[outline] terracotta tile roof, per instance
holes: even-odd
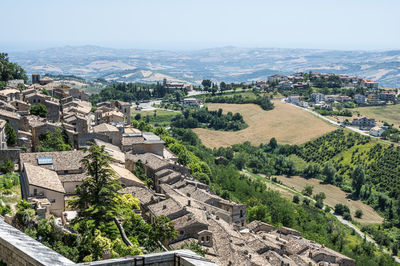
[[[115,172],[117,176],[117,177],[122,178],[128,179],[137,183],[144,185],[142,181],[138,178],[130,171],[127,169],[123,167],[121,167],[115,164],[110,164],[110,166]]]
[[[32,185],[44,188],[63,193],[65,193],[64,187],[58,177],[57,173],[54,171],[48,170],[44,168],[37,166],[32,165],[28,163],[24,163],[24,170],[26,174],[28,179],[29,185]]]
[[[126,160],[131,160],[135,162],[138,162],[139,160],[148,167],[154,170],[157,170],[169,165],[169,163],[156,155],[151,153],[146,153],[142,154],[126,154]]]
[[[7,111],[3,109],[0,109],[0,117],[5,117],[13,119],[19,120],[21,116],[18,114],[13,112]]]
[[[85,173],[80,173],[78,174],[59,174],[58,176],[60,181],[63,182],[81,182],[89,176]]]
[[[127,187],[123,189],[122,188],[119,192],[123,194],[131,194],[134,196],[138,198],[142,205],[146,205],[152,202],[156,197],[154,191],[153,191],[146,187],[138,187],[132,186],[134,187]]]
[[[151,212],[156,216],[158,217],[162,215],[169,216],[182,210],[183,208],[183,206],[173,199],[171,198],[170,198],[163,201],[153,204],[148,207]]]
[[[76,170],[82,170],[83,168],[81,161],[85,155],[83,151],[79,150],[80,151],[73,151],[51,152],[25,153],[20,153],[20,160],[21,164],[28,163],[33,165],[38,166],[38,157],[52,157],[52,164],[41,165],[40,167],[48,169],[54,169],[55,171]]]
[[[105,142],[97,139],[94,139],[94,141],[97,145],[101,146],[105,146],[105,151],[111,155],[113,160],[119,163],[125,164],[125,153],[121,152],[120,148],[117,146],[110,143]]]
[[[202,224],[206,226],[208,226],[208,222],[207,222],[206,218],[200,217],[203,216],[205,217],[205,213],[202,210],[203,214],[195,213],[190,212],[190,210],[189,209],[189,213],[173,220],[172,221],[174,224],[175,229],[179,231],[181,229],[189,226],[195,224]]]
[[[93,128],[93,132],[97,133],[106,132],[117,132],[119,131],[115,126],[105,123],[103,123],[98,125],[94,127]]]
[[[144,143],[145,139],[141,136],[123,136],[122,139],[122,145],[124,146],[128,146],[134,144]]]

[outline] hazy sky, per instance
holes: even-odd
[[[98,45],[121,48],[196,49],[230,45],[248,47],[273,47],[343,49],[400,49],[400,0],[277,0],[273,1],[249,0],[201,0],[197,1],[187,0],[67,0],[25,0],[0,0],[0,33],[0,50],[14,50],[42,48],[69,45]]]

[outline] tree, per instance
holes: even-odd
[[[358,197],[360,194],[361,189],[363,185],[365,182],[365,173],[363,168],[361,165],[357,165],[351,175],[352,181],[352,186],[355,191],[355,195]]]
[[[202,84],[202,86],[206,88],[206,87],[209,88],[213,85],[212,84],[211,80],[203,80],[201,84]]]
[[[273,149],[277,148],[278,146],[277,140],[273,137],[274,138],[271,138],[269,142],[269,146]]]
[[[118,203],[115,200],[119,195],[117,191],[121,188],[120,181],[114,178],[114,171],[110,169],[111,156],[105,151],[105,147],[92,144],[89,149],[87,154],[81,161],[89,177],[84,180],[82,185],[78,186],[76,189],[77,198],[69,202],[72,207],[78,210],[77,218],[74,219],[74,223],[84,220],[89,221],[94,224],[95,229],[99,227],[100,223],[105,222],[105,223],[110,222],[118,215],[119,209]]]
[[[0,53],[0,89],[4,89],[7,83],[7,81],[15,79],[23,79],[26,83],[28,79],[24,69],[17,64],[15,63],[9,62],[8,54],[6,53]]]
[[[30,112],[32,115],[36,115],[44,118],[47,117],[47,109],[45,105],[41,104],[36,104],[38,105],[32,105],[30,108]]]
[[[159,241],[164,244],[175,239],[178,235],[173,222],[171,222],[169,218],[163,215],[162,216],[156,217],[151,225],[152,226],[151,237],[155,242]]]
[[[5,132],[7,139],[7,145],[9,146],[13,146],[17,144],[17,136],[15,131],[13,127],[7,121],[5,128]]]
[[[63,151],[72,150],[72,148],[68,143],[68,137],[65,132],[65,135],[58,127],[55,131],[51,131],[47,130],[46,133],[39,136],[39,150],[40,152],[44,152]]]
[[[302,193],[307,196],[311,196],[313,191],[313,186],[309,185],[306,185],[303,190]]]
[[[364,215],[363,214],[362,210],[358,209],[357,209],[355,213],[355,217],[360,218]]]
[[[300,202],[299,196],[298,195],[294,195],[293,198],[293,202],[297,204]]]
[[[335,179],[336,171],[336,170],[332,163],[331,162],[327,162],[324,167],[322,173],[325,177],[325,182],[332,184]]]
[[[13,171],[14,171],[14,164],[10,159],[6,159],[0,168],[0,172],[5,173],[9,173]]]

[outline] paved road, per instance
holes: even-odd
[[[294,104],[290,104],[292,105],[296,107],[306,111],[328,122],[334,125],[339,126],[338,122],[337,122],[326,117],[308,108],[304,108],[296,105]],[[368,135],[370,134],[366,132],[356,128],[350,127],[345,127],[348,129],[358,133],[362,135],[373,137],[374,136]],[[291,103],[287,103],[283,98],[282,102],[284,102],[288,104],[289,104]]]

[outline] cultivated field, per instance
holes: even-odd
[[[150,124],[157,126],[169,126],[170,123],[172,119],[173,118],[181,112],[176,111],[172,111],[166,110],[156,109],[158,110],[144,111],[137,111],[133,110],[131,114],[132,119],[134,119],[137,114],[140,114],[142,119],[146,121],[146,117],[148,117],[148,120]]]
[[[335,127],[323,121],[309,113],[289,104],[284,103],[278,100],[274,101],[275,108],[270,111],[264,111],[258,105],[252,104],[208,104],[209,110],[216,110],[221,107],[224,112],[241,113],[245,121],[249,127],[241,131],[231,132],[217,131],[201,128],[194,129],[194,132],[198,134],[204,145],[211,148],[215,147],[228,146],[249,141],[254,145],[258,145],[261,143],[266,143],[274,136],[280,144],[300,144],[329,132],[335,129]]]
[[[363,203],[359,200],[353,200],[350,198],[348,193],[346,193],[339,188],[333,185],[327,184],[323,184],[321,180],[315,179],[305,179],[301,177],[296,176],[292,177],[277,176],[277,179],[281,181],[285,185],[299,192],[303,190],[306,185],[310,185],[314,186],[313,195],[323,191],[326,195],[326,198],[323,203],[333,208],[336,204],[340,203],[345,204],[349,206],[352,217],[360,223],[364,223],[375,224],[383,222],[383,218],[377,214],[373,208]],[[357,209],[363,210],[363,215],[361,219],[355,218],[354,216]]]

